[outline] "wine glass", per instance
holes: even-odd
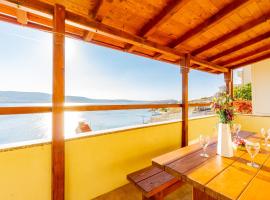
[[[267,144],[266,143],[265,139],[266,141],[266,133],[264,128],[261,128],[260,132],[262,139],[263,137],[264,143],[261,144],[263,145]]]
[[[201,145],[203,149],[203,153],[200,154],[201,157],[205,157],[207,158],[210,156],[206,153],[206,149],[209,144],[210,140],[210,137],[208,136],[200,135],[199,139],[200,145]]]
[[[246,142],[245,146],[251,158],[251,162],[247,163],[248,166],[256,168],[259,168],[259,165],[254,162],[254,159],[255,157],[258,153],[260,149],[260,143],[256,142],[246,141]]]
[[[234,138],[236,138],[240,136],[238,135],[241,129],[241,124],[232,124],[231,128],[231,132],[232,132]]]

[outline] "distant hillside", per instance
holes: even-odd
[[[50,103],[52,98],[51,94],[46,93],[34,92],[28,92],[8,91],[0,91],[0,103]],[[114,100],[110,99],[92,99],[84,97],[76,96],[66,96],[66,102],[73,103],[82,103],[111,104],[123,104],[154,103],[179,103],[175,100],[171,100],[151,101],[144,101],[132,100],[118,99]]]

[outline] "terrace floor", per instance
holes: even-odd
[[[142,199],[141,193],[140,192],[135,186],[131,184],[127,184],[108,193],[102,195],[94,199],[95,200],[138,200]],[[192,189],[190,185],[186,184],[185,184],[180,187],[180,188],[169,195],[164,199],[167,200],[191,200],[192,198]]]

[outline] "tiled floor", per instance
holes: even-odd
[[[138,189],[134,186],[130,184],[128,184],[126,185],[121,187],[115,190],[105,194],[99,197],[95,198],[95,200],[140,200],[142,199],[141,194]],[[177,190],[166,197],[165,200],[191,200],[192,198],[192,190],[189,184],[184,184]]]

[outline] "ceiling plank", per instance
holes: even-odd
[[[254,20],[252,20],[243,25],[228,33],[208,43],[207,44],[192,51],[191,54],[195,56],[201,53],[218,45],[223,43],[228,40],[238,35],[255,27],[259,25],[268,21],[269,21],[270,17],[270,12],[262,16],[261,16]]]
[[[230,65],[231,67],[232,63],[234,63],[247,58],[270,50],[270,44],[268,45],[267,45],[257,49],[255,49],[252,51],[240,55],[227,60],[223,62],[219,63],[219,65],[226,66]]]
[[[190,2],[190,0],[171,0],[162,10],[149,21],[141,28],[137,34],[137,35],[142,37],[146,37],[152,34],[164,23],[169,19],[183,7],[187,4],[186,3]],[[133,45],[128,45],[124,48],[128,51],[131,50],[132,46]]]
[[[270,53],[266,53],[268,54],[262,55],[260,56],[247,61],[241,63],[233,66],[231,67],[230,68],[230,69],[234,69],[242,67],[248,65],[255,63],[256,63],[263,60],[268,59],[270,58]]]
[[[170,48],[148,40],[142,37],[137,36],[110,26],[106,25],[94,20],[89,17],[79,15],[70,11],[66,11],[66,24],[92,32],[105,36],[109,37],[116,40],[132,44],[146,49],[164,54],[169,56],[183,58],[184,54],[180,51],[175,49]],[[53,13],[53,6],[39,1],[18,0],[14,4],[13,0],[6,0],[14,7],[18,6],[16,3],[20,3],[21,9],[26,9],[30,12],[31,11],[36,13],[41,12],[42,16],[49,15],[51,16]],[[216,69],[218,71],[224,72],[228,71],[228,69],[217,65],[210,62],[201,60],[193,56],[191,59],[192,62],[205,66],[212,69]]]
[[[220,10],[215,14],[210,17],[200,24],[194,28],[188,31],[178,38],[169,43],[168,46],[172,48],[176,47],[182,43],[187,41],[196,36],[204,32],[220,22],[221,21],[226,17],[236,12],[248,3],[250,3],[249,0],[236,0],[238,1],[234,1]]]
[[[208,58],[207,60],[210,62],[211,62],[218,59],[222,57],[230,54],[237,51],[262,41],[266,39],[269,39],[270,35],[270,31],[268,32],[267,32],[263,34],[251,39],[240,44],[226,50],[215,55]]]

